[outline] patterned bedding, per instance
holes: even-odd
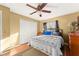
[[[48,55],[57,56],[63,55],[60,49],[61,48],[61,44],[62,46],[64,42],[62,37],[61,36],[49,35],[39,35],[41,36],[36,36],[32,38],[31,42],[31,46],[43,52]]]

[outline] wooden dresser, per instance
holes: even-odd
[[[70,54],[72,56],[79,56],[79,32],[77,33],[69,33],[69,42]]]

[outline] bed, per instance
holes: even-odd
[[[38,36],[32,37],[31,44],[32,47],[37,49],[42,52],[50,56],[59,56],[64,54],[62,53],[60,47],[61,49],[61,47],[64,43],[63,38],[61,36],[53,35],[42,35]]]

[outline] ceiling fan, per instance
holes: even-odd
[[[41,12],[50,13],[51,13],[51,11],[45,10],[42,9],[48,4],[46,3],[39,3],[37,7],[35,7],[29,4],[25,4],[28,6],[34,9],[35,9],[35,11],[29,14],[31,15],[39,11],[40,13],[40,15],[38,16],[42,17]]]

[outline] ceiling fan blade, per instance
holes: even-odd
[[[31,15],[37,12],[37,10],[31,13],[29,14]]]
[[[36,10],[37,10],[37,8],[32,6],[28,4],[25,4],[28,6]]]
[[[41,10],[48,4],[46,3],[42,3],[40,6],[39,10]]]
[[[52,13],[51,12],[51,11],[46,10],[42,10],[42,12]]]

